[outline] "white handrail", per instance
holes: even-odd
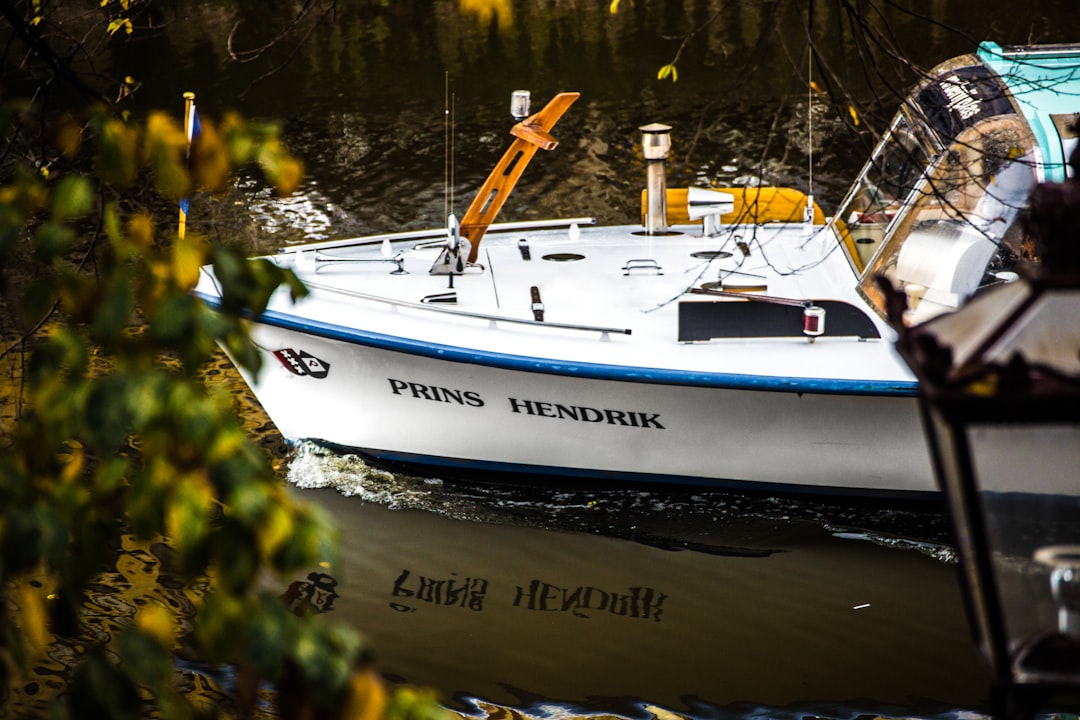
[[[431,228],[422,230],[408,231],[355,238],[342,239],[278,248],[278,254],[284,254],[377,244],[388,240],[392,242],[421,239],[446,237],[447,228]],[[494,223],[490,226],[489,232],[555,228],[574,224],[583,225],[593,225],[597,220],[593,217],[573,218]]]
[[[304,281],[304,283],[309,289],[338,294],[362,300],[384,303],[394,306],[497,322],[503,322],[541,327],[594,332],[605,334],[620,334],[629,335],[633,332],[628,328],[616,328],[559,323],[472,312],[433,304],[417,303],[363,293],[342,288]]]

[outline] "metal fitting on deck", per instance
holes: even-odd
[[[667,233],[665,161],[670,151],[670,126],[658,123],[653,123],[639,128],[642,133],[642,150],[647,163],[647,181],[646,232],[651,235],[662,235]]]
[[[511,115],[519,122],[529,117],[530,111],[530,103],[531,95],[529,90],[514,90],[511,96]]]

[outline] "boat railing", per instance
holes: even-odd
[[[447,227],[383,234],[356,238],[349,238],[281,247],[277,250],[279,255],[294,254],[312,251],[347,248],[381,244],[386,241],[397,242],[412,240],[426,240],[446,237]],[[594,225],[597,219],[593,217],[566,218],[494,223],[488,228],[488,233],[507,232],[522,230],[551,229],[576,225]]]
[[[631,335],[633,331],[629,328],[620,328],[562,323],[475,312],[448,307],[444,303],[449,301],[445,293],[427,303],[407,301],[359,292],[338,287],[305,281],[305,285],[312,290],[336,294],[356,299],[386,304],[396,308],[404,308],[487,321],[493,325],[497,323],[508,323],[535,327],[600,333],[605,340],[610,334]]]

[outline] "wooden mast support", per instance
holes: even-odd
[[[460,234],[469,240],[471,246],[468,258],[469,264],[476,261],[481,240],[538,148],[551,151],[559,143],[549,132],[565,112],[581,95],[576,92],[564,92],[557,95],[540,111],[513,126],[510,132],[515,139],[488,177],[466,212],[460,224]]]

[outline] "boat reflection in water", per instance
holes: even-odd
[[[840,718],[866,713],[910,717],[953,716],[980,711],[988,685],[969,640],[952,564],[907,542],[896,548],[870,534],[838,531],[829,518],[802,519],[777,500],[760,500],[756,506],[730,506],[723,496],[577,491],[533,502],[499,489],[452,488],[380,474],[328,474],[327,465],[349,459],[299,454],[290,475],[300,497],[326,508],[342,530],[343,566],[318,570],[292,584],[292,600],[306,600],[362,631],[373,644],[380,669],[409,682],[434,688],[457,711],[491,713],[490,705],[541,715],[605,713],[637,718],[661,708],[694,717],[727,717],[811,715]],[[556,529],[532,520],[547,515]]]

